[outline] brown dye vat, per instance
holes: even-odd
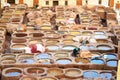
[[[120,36],[117,36],[117,45],[119,40],[120,42]]]
[[[16,10],[11,14],[16,15],[21,15],[25,14],[25,12],[20,10]]]
[[[7,31],[3,28],[0,28],[0,32],[5,32]]]
[[[63,38],[68,39],[72,39],[76,36],[72,35],[64,35]]]
[[[42,27],[41,25],[41,29],[46,30],[51,30],[53,28],[51,26],[47,25],[43,25]]]
[[[62,41],[64,45],[70,45],[75,43],[75,41],[71,39],[66,39]]]
[[[4,49],[5,50],[1,45],[0,47],[0,53],[4,53]]]
[[[8,13],[6,12],[2,14],[5,16],[12,16],[12,13]]]
[[[69,31],[69,34],[74,35],[79,35],[82,34],[78,31]]]
[[[15,23],[13,22],[17,23],[15,22],[21,22],[21,18],[13,18],[12,17],[11,22]]]
[[[98,27],[89,27],[86,29],[91,30],[98,30]]]
[[[110,30],[106,27],[102,27],[100,28],[99,29],[99,30],[104,31],[108,31]]]
[[[0,39],[5,39],[5,36],[4,35],[0,35]]]
[[[1,63],[4,64],[12,64],[16,63],[16,59],[12,58],[5,58],[1,60]]]
[[[29,68],[25,68],[24,73],[25,71],[25,74],[36,76],[42,76],[46,74],[44,73],[46,73],[44,68],[36,67],[27,67]]]
[[[35,22],[33,21],[31,21],[26,24],[30,25],[35,25]]]
[[[50,64],[55,62],[51,59],[40,59],[39,58],[38,63],[45,64]]]
[[[61,26],[63,27],[59,27],[59,30],[69,30],[70,28],[66,26]]]
[[[68,35],[68,31],[59,31],[56,33],[61,34],[63,35],[63,37]],[[67,35],[64,35],[65,34]]]
[[[90,63],[89,59],[85,58],[81,58],[77,57],[76,59],[75,57],[75,62],[79,64],[85,64],[83,63],[87,64],[85,63]]]
[[[56,34],[56,31],[52,30],[44,30],[42,31],[41,32],[41,33],[52,34]]]
[[[52,43],[57,44],[60,42],[58,39],[57,39],[50,39],[46,41],[46,44],[54,44]]]
[[[18,39],[15,38],[11,40],[11,43],[19,43],[17,44],[22,43],[27,43],[27,39],[22,39],[20,38]]]
[[[8,23],[10,21],[6,18],[1,18],[0,21],[0,23]]]
[[[0,26],[2,28],[6,28],[7,26],[7,24],[5,23],[1,23]]]
[[[120,31],[118,31],[117,30],[116,35],[120,35]]]
[[[45,34],[45,37],[48,38],[54,38],[52,39],[56,38],[60,38],[60,35],[55,33],[49,33]]]
[[[11,67],[12,68],[7,68],[3,69],[2,74],[2,80],[20,80],[18,79],[22,76],[22,72],[23,73],[21,68]]]
[[[107,43],[110,42],[106,39],[96,39],[97,43]]]
[[[82,34],[82,36],[92,35],[92,32],[90,31],[83,31]]]
[[[0,18],[6,18],[10,19],[11,17],[11,15],[4,15]]]
[[[25,44],[11,44],[10,49],[11,49],[11,53],[25,53],[25,49],[24,48],[28,46]]]
[[[11,10],[6,10],[2,12],[5,13],[5,12],[8,13],[12,13],[14,11],[10,9]]]
[[[115,31],[120,31],[120,28],[119,27],[115,27],[114,30]]]
[[[69,78],[80,78],[82,75],[82,71],[80,69],[76,68],[67,68],[69,69],[65,69],[65,76]]]
[[[99,57],[100,55],[100,53],[94,52],[84,51],[80,53],[80,57],[83,57],[79,59],[85,58],[89,59],[87,58],[93,58],[91,57],[95,58],[93,57]]]
[[[60,80],[54,77],[50,77],[46,76],[48,77],[39,78],[38,80]]]
[[[28,46],[25,44],[13,44],[12,43],[11,48],[24,48]]]
[[[47,69],[47,75],[50,76],[54,76],[58,78],[61,78],[64,74],[64,70],[59,68],[51,68]]]
[[[35,55],[31,54],[23,54],[25,53],[17,55],[18,58],[30,57],[33,57]]]
[[[69,78],[62,78],[59,80],[83,80],[83,78],[77,78],[73,79]]]
[[[23,38],[28,37],[28,34],[26,33],[13,33],[12,37],[15,38],[13,37]]]
[[[3,40],[0,40],[0,45],[3,46],[4,44]]]
[[[0,30],[0,35],[5,35],[5,32],[1,31]]]
[[[8,58],[16,58],[16,55],[12,54],[4,54],[0,56],[3,58],[1,59]]]
[[[104,10],[99,10],[98,12],[97,10],[97,15],[101,16],[99,17],[103,19],[104,19],[105,15],[104,17]]]
[[[28,75],[22,77],[18,80],[38,80],[37,77]]]
[[[69,57],[68,53],[66,52],[58,52],[54,54],[55,57],[64,58],[62,57],[66,58],[64,57]]]
[[[107,13],[107,20],[115,20],[117,23],[116,14],[117,13]]]
[[[41,44],[42,42],[42,40],[40,39],[29,39],[29,43],[28,41],[29,45],[34,44]]]
[[[30,36],[34,38],[39,38],[44,36],[44,34],[42,33],[31,33]]]

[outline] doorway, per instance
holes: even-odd
[[[7,2],[11,4],[15,4],[15,0],[7,0]]]
[[[59,4],[59,2],[57,1],[53,1],[53,6],[58,6]]]

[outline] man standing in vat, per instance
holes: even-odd
[[[80,52],[80,48],[76,47],[76,49],[75,47],[72,53],[73,58],[74,57],[78,57],[78,56]]]

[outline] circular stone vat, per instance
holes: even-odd
[[[89,70],[90,71],[87,71],[83,72],[83,77],[85,78],[89,78],[87,79],[92,78],[94,78],[92,79],[99,77],[99,73],[98,72]]]
[[[56,60],[57,64],[69,64],[73,61],[71,59],[67,58],[61,58]]]

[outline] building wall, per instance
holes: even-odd
[[[25,3],[29,6],[27,7],[32,7],[33,5],[33,0],[23,0],[23,3]]]
[[[40,7],[43,6],[53,6],[53,1],[59,1],[59,5],[65,5],[65,0],[38,0],[38,3]],[[18,4],[22,1],[24,3],[28,4],[29,7],[33,7],[34,3],[34,0],[15,0],[15,3]],[[68,1],[68,5],[75,6],[76,5],[78,1],[81,1],[81,0],[66,0]],[[88,4],[93,5],[98,5],[98,1],[100,0],[88,0]],[[109,0],[102,0],[102,5],[107,6],[108,6],[109,2]],[[6,0],[1,0],[1,5],[3,8],[4,3],[8,1]],[[87,4],[84,2],[87,0],[82,0],[82,4],[83,5]],[[120,0],[114,0],[114,6],[115,8],[115,4],[118,3],[116,2]],[[49,1],[49,5],[46,5],[45,1]]]
[[[39,0],[39,3],[40,7],[45,6],[53,6],[53,1],[59,1],[59,5],[65,5],[65,1],[68,1],[68,5],[74,6],[75,4],[76,6],[76,0]],[[46,1],[49,1],[49,5],[46,5]]]
[[[88,0],[88,4],[93,5],[98,5],[99,0]],[[100,5],[109,6],[109,0],[102,0],[102,4]],[[85,1],[87,0],[82,0],[82,5],[85,5],[87,3]],[[116,2],[120,0],[114,0],[114,6],[112,7],[115,7],[115,4],[118,3]],[[111,0],[111,2],[112,2],[112,1]]]

